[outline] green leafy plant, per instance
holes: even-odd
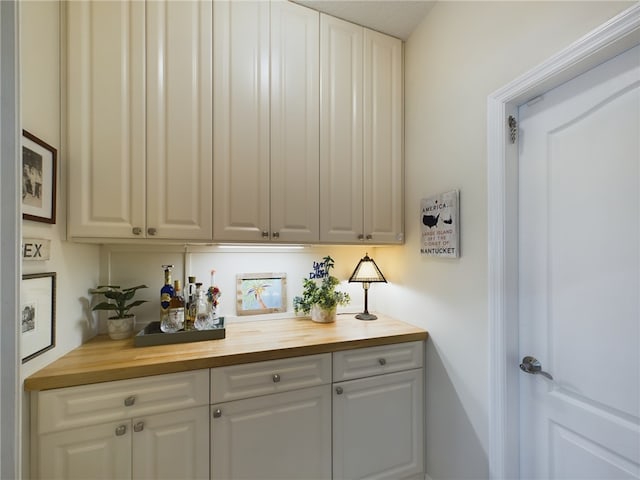
[[[146,300],[136,300],[132,301],[138,289],[149,288],[145,285],[139,285],[134,287],[122,288],[117,285],[102,285],[88,291],[92,294],[99,294],[104,296],[107,300],[97,304],[91,309],[94,311],[98,310],[111,311],[116,314],[109,318],[126,318],[134,315],[129,312],[132,308],[139,306],[148,301]]]
[[[349,294],[344,292],[336,291],[335,287],[339,284],[339,280],[335,277],[329,274],[330,269],[334,267],[334,260],[329,256],[323,257],[323,263],[326,274],[319,283],[314,279],[303,279],[303,295],[294,297],[293,304],[295,313],[301,312],[305,314],[309,314],[313,305],[317,304],[320,308],[328,310],[339,305],[343,306],[348,304],[350,300]]]

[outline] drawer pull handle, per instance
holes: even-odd
[[[337,388],[336,386],[336,390],[335,388],[337,394],[339,395],[343,394],[343,388],[338,386]]]
[[[385,358],[380,358],[378,361],[381,366],[387,365],[385,364],[387,363]]]
[[[222,416],[222,412],[221,409],[216,409],[213,413],[213,417],[216,418],[220,418]]]
[[[272,378],[273,382],[276,383],[280,382],[281,378],[279,374],[274,374]]]
[[[144,430],[144,422],[138,422],[134,425],[133,430],[134,428],[134,432],[140,432]]]
[[[115,435],[118,436],[122,436],[126,434],[126,431],[127,429],[126,425],[119,425],[115,430]]]
[[[124,406],[129,407],[134,405],[136,400],[135,396],[128,396],[124,401]]]

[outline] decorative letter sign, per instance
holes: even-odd
[[[25,261],[41,261],[50,260],[50,240],[46,239],[24,238],[22,245],[22,259]]]

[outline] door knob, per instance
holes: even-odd
[[[540,362],[536,358],[532,356],[525,356],[522,361],[520,365],[520,369],[526,373],[533,374],[539,374],[549,379],[549,380],[553,380],[552,375],[542,370],[542,366]]]

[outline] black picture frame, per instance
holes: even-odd
[[[47,272],[49,273],[27,274],[22,276],[20,311],[20,317],[18,318],[20,335],[20,351],[23,364],[30,360],[55,347],[56,335],[56,272]]]
[[[56,224],[57,167],[57,150],[26,130],[22,130],[22,169],[23,173],[22,188],[22,203],[23,219],[50,224]]]

